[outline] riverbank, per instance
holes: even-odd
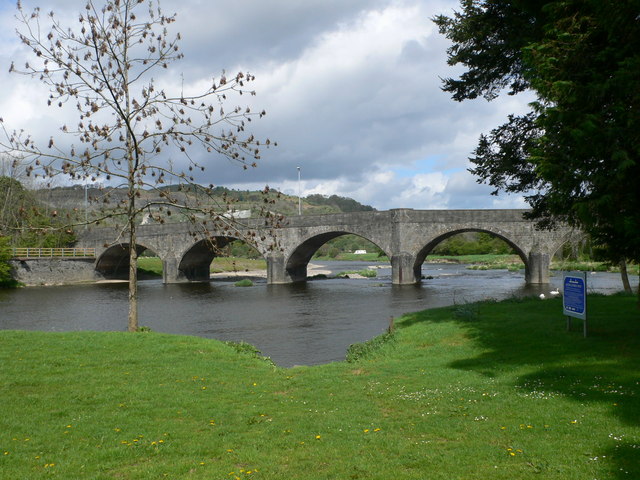
[[[149,333],[74,333],[0,332],[0,387],[4,413],[0,419],[0,469],[7,478],[147,479],[151,478],[310,479],[332,478],[401,479],[530,479],[639,478],[638,453],[640,442],[640,386],[636,377],[640,364],[640,324],[633,296],[591,296],[589,302],[591,338],[583,339],[579,329],[566,333],[559,300],[532,299],[469,304],[408,314],[395,321],[395,335],[360,347],[360,359],[312,367],[279,368],[255,356],[252,348],[199,338]]]
[[[524,268],[524,264],[518,255],[506,255],[485,254],[481,255],[447,256],[430,256],[425,260],[429,263],[440,263],[467,264],[469,269],[482,270],[490,270],[499,269],[517,271]],[[266,277],[266,263],[262,258],[257,260],[232,257],[216,257],[211,264],[211,272],[212,278],[228,278],[245,277],[262,278]],[[606,264],[599,262],[553,261],[550,268],[556,271],[576,271],[619,272],[619,267]],[[319,258],[315,260],[346,261],[357,261],[370,264],[372,268],[382,263],[388,264],[388,257],[378,257],[377,254],[341,254],[334,258]],[[160,259],[155,257],[141,257],[139,261],[141,271],[148,275],[162,276],[162,265]],[[308,265],[308,273],[310,277],[317,275],[329,275],[328,271],[320,270],[312,264]],[[628,265],[628,272],[631,276],[640,272],[640,267],[636,265]],[[353,274],[350,278],[358,278]]]

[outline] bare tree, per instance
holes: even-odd
[[[183,56],[178,45],[181,35],[171,36],[168,31],[176,16],[165,16],[157,3],[150,0],[89,0],[72,26],[63,26],[53,12],[42,14],[39,8],[27,13],[18,0],[17,17],[21,25],[18,36],[34,57],[22,66],[12,64],[10,71],[36,78],[50,88],[46,104],[54,108],[74,108],[77,123],[61,125],[60,130],[74,138],[75,143],[64,144],[53,136],[42,142],[21,130],[11,130],[2,123],[6,139],[0,141],[6,152],[20,156],[29,174],[49,178],[64,174],[74,181],[93,182],[102,181],[109,185],[126,187],[126,199],[115,206],[127,221],[121,233],[127,240],[130,252],[128,330],[138,330],[136,226],[139,215],[146,210],[159,220],[177,209],[188,212],[191,219],[212,222],[230,222],[221,213],[219,207],[193,200],[196,196],[176,195],[162,186],[178,184],[206,194],[212,186],[203,189],[196,185],[195,172],[205,171],[205,162],[220,154],[245,168],[252,167],[260,156],[260,147],[270,145],[269,139],[262,143],[245,131],[245,126],[254,116],[262,117],[265,111],[254,113],[248,107],[225,106],[230,94],[256,94],[246,89],[254,79],[252,74],[240,72],[232,76],[213,78],[206,91],[195,93],[165,91],[155,86],[153,78]],[[139,202],[142,190],[155,189],[159,199],[152,204]],[[202,153],[207,160],[198,161]]]

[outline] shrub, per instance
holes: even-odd
[[[14,279],[11,274],[12,269],[9,260],[11,257],[11,251],[9,245],[9,238],[4,236],[0,236],[0,288],[13,288],[19,285]]]

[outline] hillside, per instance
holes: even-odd
[[[35,190],[34,194],[40,202],[50,208],[84,210],[85,205],[91,213],[100,209],[126,201],[126,189],[100,189],[91,186],[87,188],[85,204],[85,189],[81,185],[71,187],[59,187]],[[288,216],[298,214],[298,197],[288,195],[272,190],[266,195],[260,191],[234,190],[221,187],[216,187],[211,198],[206,199],[208,205],[217,205],[224,211],[229,202],[235,211],[243,211],[250,210],[252,216],[257,216],[266,198],[275,202],[268,207],[270,211]],[[301,203],[303,214],[321,214],[375,210],[373,207],[361,204],[355,200],[335,195],[329,196],[314,194],[302,199]],[[197,196],[203,201],[207,197],[201,192],[196,191],[186,192],[179,192],[175,186],[165,187],[178,198],[188,196],[192,197]],[[158,191],[143,191],[140,200],[140,204],[147,202],[162,201]]]

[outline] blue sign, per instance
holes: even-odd
[[[586,300],[587,296],[586,285],[586,274],[583,272],[572,272],[564,275],[563,290],[563,298],[564,314],[570,316],[586,320]]]

